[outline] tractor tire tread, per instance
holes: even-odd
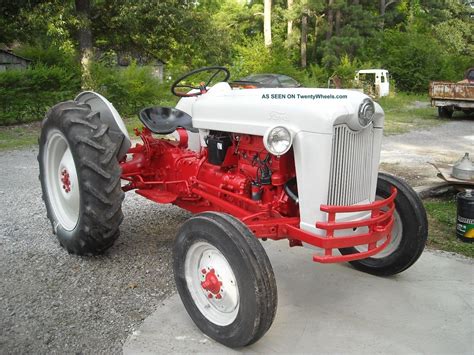
[[[402,239],[397,249],[387,256],[380,258],[370,258],[352,261],[350,263],[353,267],[361,271],[378,276],[389,276],[403,272],[413,265],[421,255],[425,247],[428,234],[428,223],[425,209],[420,198],[412,188],[404,181],[392,175],[385,173],[379,173],[379,178],[377,186],[377,194],[383,193],[388,197],[391,186],[395,186],[398,190],[398,194],[395,201],[397,211],[402,221]],[[340,249],[342,254],[350,254],[356,252],[355,248]]]
[[[185,223],[178,234],[174,250],[174,261],[175,277],[181,298],[191,316],[201,330],[211,337],[229,347],[240,347],[252,344],[259,340],[269,329],[275,317],[277,306],[277,287],[271,264],[262,245],[244,224],[229,214],[214,212],[205,212],[193,217]],[[239,268],[240,272],[245,272],[247,282],[250,289],[241,289],[240,292],[254,292],[255,310],[249,313],[248,309],[241,314],[242,318],[238,318],[230,325],[218,330],[213,326],[207,326],[202,315],[197,316],[190,305],[188,292],[183,284],[184,278],[182,271],[182,248],[187,249],[180,243],[193,243],[185,240],[190,236],[181,232],[190,228],[201,228],[206,232],[209,225],[213,225],[226,234],[231,239],[221,242],[234,245],[227,250],[237,252],[233,258],[237,257],[243,263]],[[243,332],[243,324],[247,324]],[[234,324],[239,324],[236,330]]]
[[[100,119],[100,113],[92,111],[89,105],[72,101],[66,101],[56,105],[49,110],[42,124],[42,132],[40,138],[40,152],[38,159],[40,166],[40,180],[42,184],[42,197],[47,207],[47,216],[53,226],[53,232],[57,235],[60,245],[66,249],[69,253],[81,255],[93,255],[100,254],[111,247],[120,234],[119,227],[123,219],[121,205],[124,198],[124,193],[121,188],[120,179],[121,171],[117,159],[113,159],[118,151],[117,145],[108,134],[108,127]],[[46,145],[47,133],[49,129],[56,129],[62,132],[69,143],[74,159],[79,182],[81,205],[78,223],[73,231],[68,232],[56,226],[58,223],[49,202],[44,180],[44,167],[42,167],[42,155]]]
[[[258,275],[264,286],[260,291],[262,294],[263,303],[266,307],[262,310],[260,326],[258,329],[254,338],[248,345],[252,344],[263,336],[268,331],[274,320],[276,314],[278,299],[276,282],[271,264],[266,253],[256,252],[263,248],[260,242],[243,223],[227,214],[221,213],[213,213],[213,217],[221,215],[226,222],[230,224],[242,234],[246,238],[249,248],[248,252],[252,253],[259,268],[266,275]]]

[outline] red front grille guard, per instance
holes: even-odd
[[[323,263],[345,262],[367,258],[383,250],[390,242],[394,216],[395,205],[394,201],[397,195],[397,188],[391,187],[391,194],[388,198],[368,204],[347,206],[335,206],[321,205],[320,209],[328,214],[327,222],[317,222],[316,227],[326,232],[326,236],[321,236],[299,229],[299,218],[272,218],[265,220],[259,219],[260,215],[251,215],[242,219],[257,237],[262,238],[278,239],[289,238],[291,247],[305,243],[324,249],[324,255],[313,255],[313,261]],[[367,219],[344,222],[336,222],[336,213],[352,213],[354,212],[371,212],[371,217]],[[367,251],[360,252],[344,255],[333,255],[333,249],[346,248],[367,245]],[[355,228],[368,227],[368,232],[363,234],[335,237],[335,231]],[[377,242],[383,240],[382,244],[377,247]]]

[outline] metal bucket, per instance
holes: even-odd
[[[474,240],[474,195],[472,194],[472,190],[468,190],[465,192],[461,192],[457,194],[457,216],[456,231],[456,235],[461,241],[466,242],[472,243]]]

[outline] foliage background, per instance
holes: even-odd
[[[425,94],[430,80],[461,80],[466,69],[474,65],[474,12],[466,2],[451,0],[294,0],[290,8],[288,0],[273,0],[271,9],[272,27],[272,46],[265,46],[263,36],[264,0],[166,0],[89,0],[91,17],[86,20],[77,15],[75,5],[78,1],[3,0],[0,4],[0,46],[11,48],[17,54],[32,59],[34,64],[27,70],[0,73],[0,125],[40,120],[48,107],[59,101],[73,98],[80,89],[81,74],[78,37],[80,28],[87,27],[93,35],[94,62],[91,68],[93,89],[107,96],[123,115],[134,115],[141,107],[152,104],[172,104],[176,102],[169,92],[170,82],[180,73],[205,65],[229,65],[234,80],[251,73],[273,72],[291,75],[307,86],[326,86],[328,78],[336,74],[342,78],[345,87],[350,87],[356,70],[365,68],[382,67],[389,70],[397,90]],[[166,79],[163,84],[154,79],[148,66],[157,58],[166,62]],[[302,43],[306,44],[306,66],[302,64]],[[293,22],[292,32],[288,33],[288,20]],[[129,64],[124,70],[116,64]],[[302,30],[307,31],[307,41],[302,35]],[[304,28],[303,17],[307,24]]]

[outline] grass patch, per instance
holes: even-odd
[[[2,151],[23,148],[37,145],[39,134],[40,136],[40,122],[34,122],[34,123],[11,126],[0,126],[0,151]],[[135,138],[134,128],[140,128],[144,125],[139,120],[137,115],[128,118],[124,118],[125,124],[131,138]]]
[[[455,197],[451,195],[450,197],[434,199],[428,199],[423,202],[427,211],[429,224],[429,229],[428,246],[434,248],[457,253],[473,258],[474,258],[474,243],[464,243],[456,238],[456,202]]]
[[[0,127],[0,151],[22,148],[30,146],[37,144],[38,139],[40,130],[40,125],[39,121],[34,123],[14,126]]]
[[[124,118],[124,122],[130,137],[131,138],[137,137],[135,135],[134,129],[137,128],[141,129],[143,126],[142,122],[139,120],[138,115],[135,115],[130,117]]]
[[[385,126],[384,131],[386,135],[401,134],[416,129],[423,128],[427,128],[444,123],[450,120],[438,118],[436,108],[430,106],[430,100],[428,96],[403,93],[398,92],[395,96],[384,97],[379,100],[379,103],[385,111]]]
[[[36,122],[32,123],[13,126],[0,126],[0,151],[24,148],[33,146],[38,144],[38,138],[40,134],[41,128],[40,122]],[[132,139],[135,138],[135,132],[132,130],[136,127],[140,129],[143,125],[138,118],[138,116],[132,116],[132,117],[124,119],[128,133]]]
[[[40,132],[40,122],[35,122],[35,123],[10,126],[0,126],[0,151],[2,151],[23,148],[37,145]],[[134,128],[140,128],[144,125],[139,120],[137,115],[124,119],[126,127],[129,133],[130,138],[135,138]]]

